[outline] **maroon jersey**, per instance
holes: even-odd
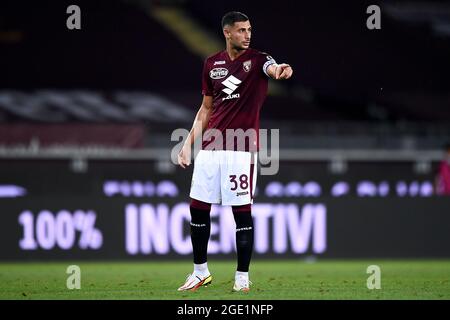
[[[213,96],[213,110],[203,140],[203,149],[220,149],[246,151],[257,151],[259,147],[259,125],[260,109],[267,95],[268,85],[267,67],[275,63],[272,57],[265,53],[250,48],[232,62],[226,50],[220,52],[207,58],[204,64],[202,83],[202,95]],[[227,139],[227,129],[233,129],[236,135],[239,129],[247,133],[242,145],[232,136],[228,135],[229,139]],[[222,142],[212,137],[216,135],[208,129],[215,129],[221,132],[223,138]]]

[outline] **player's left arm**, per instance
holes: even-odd
[[[292,77],[293,71],[292,67],[288,64],[285,63],[279,64],[274,63],[274,64],[269,65],[266,70],[267,74],[273,79],[278,80],[284,80],[288,79]]]

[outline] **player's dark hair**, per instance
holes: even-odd
[[[244,22],[249,20],[248,16],[240,12],[234,11],[233,11],[225,14],[222,19],[222,27],[223,29],[226,25],[233,26],[235,22]]]

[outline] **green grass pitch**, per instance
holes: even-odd
[[[209,261],[209,268],[213,276],[213,281],[210,286],[201,288],[194,292],[177,292],[177,288],[182,284],[187,274],[191,271],[192,265],[189,261],[165,262],[107,262],[103,263],[87,262],[53,263],[0,263],[0,299],[159,299],[183,300],[200,299],[204,300],[225,299],[229,300],[286,299],[436,299],[450,299],[450,260],[321,260],[311,263],[300,260],[277,260],[271,261],[254,259],[251,266],[250,275],[253,284],[249,293],[232,293],[235,265],[235,261]],[[81,289],[67,290],[66,283],[68,276],[65,271],[70,264],[77,264],[81,269]],[[368,290],[366,283],[369,276],[366,272],[368,265],[378,265],[381,269],[381,289]]]

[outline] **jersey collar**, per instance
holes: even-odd
[[[247,49],[246,49],[244,53],[234,60],[231,60],[226,49],[223,52],[224,58],[227,63],[232,63],[236,62],[240,60],[245,56],[247,56],[249,52],[251,49],[249,48]]]

